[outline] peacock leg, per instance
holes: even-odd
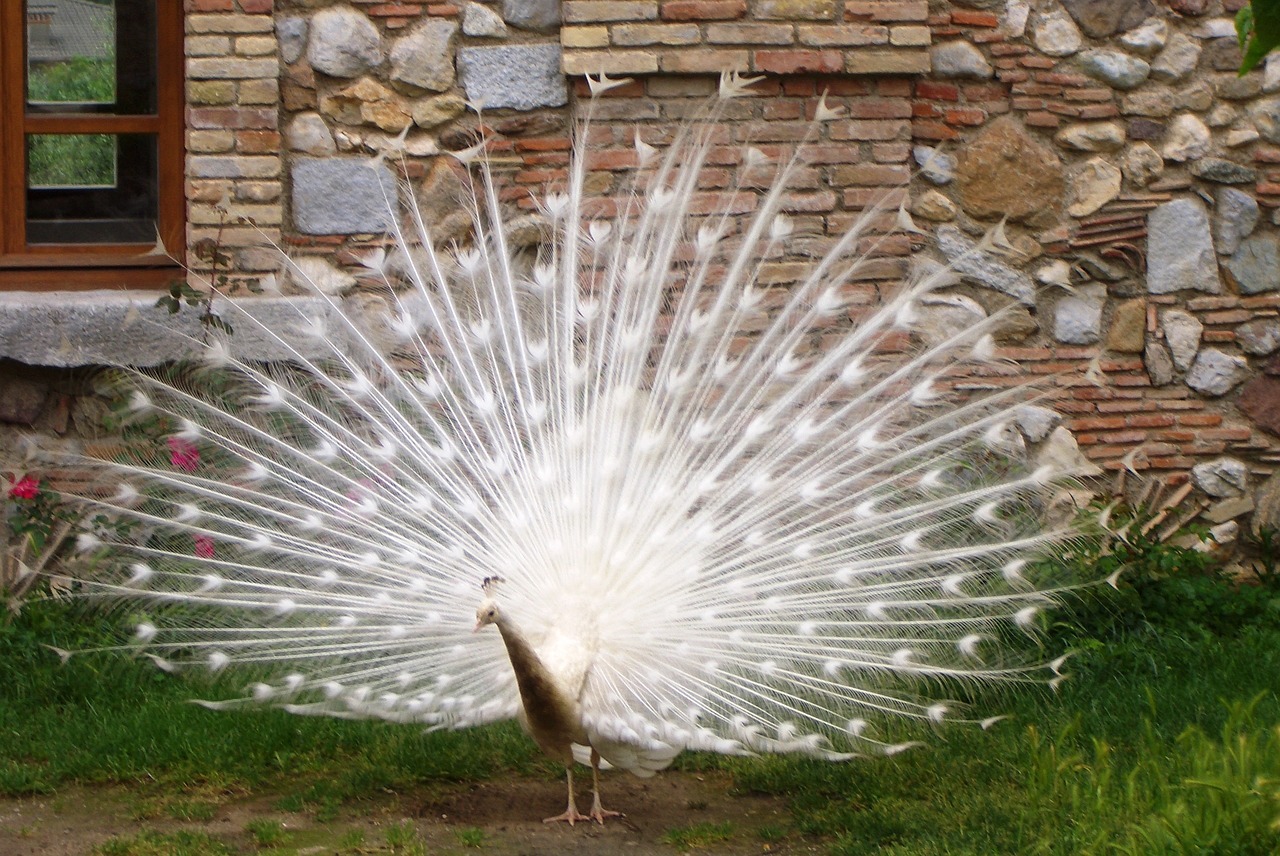
[[[599,763],[600,757],[597,751],[593,748],[591,754],[591,762],[593,777],[593,802],[589,817],[602,825],[606,817],[624,817],[625,815],[620,812],[604,810],[601,803],[599,788]]]
[[[568,797],[568,803],[566,811],[562,814],[544,819],[543,823],[551,823],[565,821],[571,826],[578,821],[591,819],[589,817],[581,814],[576,810],[573,781],[572,760],[566,766]]]

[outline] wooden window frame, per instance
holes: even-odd
[[[154,114],[133,114],[26,112],[27,25],[26,1],[4,0],[0,4],[0,290],[70,290],[110,287],[160,287],[172,281],[185,253],[185,105],[183,4],[177,0],[156,0],[156,101]],[[156,135],[158,231],[168,256],[154,255],[155,244],[54,244],[26,245],[26,135],[38,133],[143,133]]]

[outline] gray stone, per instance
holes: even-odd
[[[1080,30],[1070,16],[1060,10],[1053,10],[1039,17],[1032,29],[1036,49],[1049,56],[1062,57],[1071,55],[1079,51],[1083,44],[1083,40]]]
[[[32,426],[40,416],[50,392],[50,386],[46,383],[28,378],[12,376],[13,377],[0,377],[0,423]]]
[[[1244,239],[1238,248],[1224,263],[1242,294],[1256,294],[1280,289],[1280,238],[1271,233],[1254,235]]]
[[[1189,368],[1198,352],[1203,332],[1203,325],[1195,316],[1181,309],[1170,309],[1162,315],[1161,324],[1166,342],[1171,351],[1174,363],[1179,370],[1185,370]]]
[[[331,295],[343,294],[351,290],[357,283],[355,277],[339,268],[328,259],[320,256],[303,256],[290,259],[287,268],[287,272],[291,281],[305,290]]]
[[[1241,496],[1222,500],[1214,503],[1200,515],[1205,520],[1210,523],[1222,523],[1237,518],[1254,511],[1255,505],[1253,498],[1248,496]]]
[[[1235,123],[1240,117],[1240,110],[1235,106],[1224,103],[1216,103],[1205,118],[1206,125],[1214,129],[1219,129],[1228,127]]]
[[[948,222],[955,219],[958,212],[956,205],[948,198],[937,190],[929,189],[914,199],[911,205],[911,213],[924,219],[935,222]]]
[[[311,20],[307,49],[307,59],[315,70],[334,77],[348,78],[357,76],[381,64],[383,60],[381,37],[376,27],[365,15],[348,7],[330,7],[318,11]]]
[[[519,110],[561,106],[568,102],[567,81],[560,71],[561,49],[558,44],[533,44],[461,48],[458,52],[458,66],[462,84],[469,100],[491,109],[507,107]]]
[[[1057,303],[1054,310],[1054,337],[1060,342],[1068,344],[1091,344],[1101,339],[1101,327],[1103,310],[1106,298],[1105,289],[1101,286],[1080,286],[1075,293],[1063,296]]]
[[[1122,167],[1125,177],[1133,183],[1144,187],[1162,174],[1164,167],[1164,160],[1151,145],[1145,142],[1139,142],[1130,147],[1123,160]]]
[[[1236,341],[1245,353],[1255,356],[1266,356],[1276,351],[1280,346],[1280,321],[1273,318],[1260,318],[1242,324],[1235,329],[1235,335]]]
[[[1148,341],[1143,352],[1143,361],[1151,383],[1154,387],[1161,387],[1170,384],[1174,378],[1174,368],[1172,360],[1166,347],[1158,342],[1154,341]]]
[[[308,26],[305,18],[294,16],[289,16],[276,19],[276,33],[282,60],[287,64],[291,64],[300,59],[306,47]]]
[[[1127,90],[1135,88],[1147,79],[1150,73],[1150,65],[1143,60],[1118,51],[1108,50],[1089,50],[1080,55],[1079,60],[1082,70],[1088,75],[1104,82],[1116,89]]]
[[[1003,4],[1004,8],[1000,20],[1000,30],[1008,39],[1021,39],[1025,34],[1031,10],[1029,0],[1008,0]]]
[[[929,49],[933,75],[945,78],[990,79],[994,74],[994,70],[980,49],[967,40],[956,40],[932,45]]]
[[[1123,353],[1141,353],[1145,347],[1146,335],[1147,305],[1144,299],[1136,298],[1123,301],[1114,306],[1107,328],[1105,344],[1107,350]]]
[[[1170,124],[1161,153],[1165,160],[1179,162],[1183,162],[1203,157],[1209,150],[1212,143],[1212,137],[1209,128],[1196,115],[1189,113],[1183,113],[1176,117]]]
[[[1250,194],[1234,188],[1224,187],[1217,190],[1213,222],[1213,235],[1218,253],[1229,255],[1237,251],[1242,240],[1253,232],[1259,220],[1260,210],[1256,199]]]
[[[1168,37],[1169,26],[1162,18],[1152,17],[1141,25],[1121,35],[1118,40],[1127,48],[1145,57],[1153,56],[1165,47]]]
[[[1032,280],[1024,273],[998,260],[986,252],[978,249],[977,244],[966,236],[957,227],[946,225],[938,227],[936,235],[938,248],[962,277],[978,285],[995,290],[1015,298],[1026,306],[1034,305],[1036,288]]]
[[[1256,181],[1258,173],[1256,169],[1226,159],[1206,157],[1202,157],[1190,164],[1190,170],[1192,174],[1204,180],[1222,184],[1234,184],[1251,183]]]
[[[1062,5],[1086,34],[1097,39],[1107,38],[1121,31],[1130,29],[1137,26],[1156,13],[1156,9],[1150,0],[1062,0]]]
[[[1082,453],[1075,438],[1065,426],[1060,425],[1053,429],[1037,453],[1035,459],[1036,466],[1050,466],[1058,473],[1080,477],[1100,475],[1102,470]]]
[[[1175,32],[1166,46],[1151,63],[1151,77],[1158,81],[1169,82],[1183,79],[1194,71],[1199,61],[1202,47],[1199,41],[1181,32]]]
[[[1095,157],[1073,170],[1070,183],[1071,200],[1067,210],[1072,217],[1085,217],[1096,212],[1104,205],[1117,197],[1120,193],[1122,182],[1121,170],[1102,157]]]
[[[462,18],[462,30],[465,35],[475,37],[499,38],[507,36],[507,28],[503,20],[498,14],[478,3],[469,3],[464,10]]]
[[[1212,497],[1218,498],[1242,496],[1248,488],[1249,474],[1247,465],[1243,462],[1230,457],[1221,457],[1216,459],[1193,466],[1191,470],[1191,477],[1196,486]]]
[[[520,29],[538,32],[551,32],[557,29],[561,23],[560,0],[502,0],[502,16],[509,24]]]
[[[1218,397],[1226,394],[1246,378],[1248,370],[1245,358],[1234,355],[1230,355],[1213,348],[1206,348],[1200,352],[1185,377],[1186,384],[1196,391],[1209,396]]]
[[[1258,97],[1263,91],[1261,78],[1256,75],[1249,75],[1243,78],[1232,74],[1218,76],[1214,82],[1214,93],[1217,98],[1235,101],[1248,100]]]
[[[914,330],[927,345],[935,346],[961,335],[986,319],[988,315],[983,306],[975,300],[960,294],[948,293],[925,298],[920,308],[920,318]]]
[[[1176,108],[1198,113],[1208,111],[1214,104],[1214,94],[1212,86],[1204,80],[1196,80],[1175,91],[1174,103]]]
[[[295,227],[304,234],[359,234],[384,232],[392,226],[392,207],[396,204],[397,188],[394,176],[387,167],[364,158],[299,158],[292,167],[292,208]]]
[[[1224,145],[1232,148],[1247,145],[1258,140],[1261,136],[1251,123],[1246,123],[1240,127],[1234,128],[1227,132],[1223,140]]]
[[[316,112],[304,112],[293,117],[285,129],[284,138],[289,150],[319,156],[337,153],[337,148],[333,136],[323,118]]]
[[[465,101],[461,96],[454,93],[447,93],[419,100],[412,104],[410,109],[413,120],[420,128],[432,128],[454,119],[461,115],[465,110]]]
[[[1251,521],[1251,529],[1256,534],[1261,529],[1280,529],[1280,473],[1276,473],[1267,478],[1254,494],[1256,508]]]
[[[1153,210],[1148,218],[1147,289],[1152,294],[1164,294],[1189,289],[1218,294],[1221,289],[1206,207],[1199,199],[1183,198],[1164,203]]]
[[[74,300],[59,292],[0,292],[0,358],[16,359],[29,365],[65,367],[96,365],[154,366],[199,355],[206,331],[199,321],[199,313],[187,306],[175,315],[156,305],[155,291],[106,291],[83,293]],[[340,335],[345,326],[337,321],[339,310],[322,298],[257,296],[216,303],[215,310],[235,330],[229,341],[234,354],[241,359],[269,361],[297,359],[285,345],[291,345],[304,357],[332,356],[328,346],[312,337],[295,334],[305,317],[328,319],[327,328]]]
[[[1174,92],[1165,86],[1153,85],[1134,92],[1126,93],[1121,99],[1120,112],[1127,116],[1138,116],[1160,118],[1168,117],[1174,112],[1175,104]]]
[[[1049,408],[1036,405],[1025,405],[1016,409],[1014,417],[1019,428],[1027,442],[1038,443],[1049,437],[1049,433],[1061,423],[1062,417],[1059,413]]]
[[[455,79],[452,44],[459,26],[453,21],[436,18],[431,18],[414,27],[412,31],[395,42],[390,53],[391,69],[390,78],[393,83],[413,91],[445,92],[452,87]]]
[[[920,174],[927,180],[936,185],[944,185],[949,183],[954,179],[956,160],[954,156],[935,147],[921,145],[913,146],[913,157],[920,170]]]
[[[1063,127],[1055,136],[1055,140],[1061,145],[1075,150],[1093,152],[1113,151],[1124,145],[1126,137],[1124,128],[1116,122],[1101,121],[1099,122],[1073,123]]]
[[[1254,103],[1249,111],[1255,128],[1264,139],[1273,143],[1280,143],[1280,98],[1268,98]]]

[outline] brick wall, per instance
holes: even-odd
[[[480,124],[464,102],[485,102],[484,126],[511,204],[531,207],[530,193],[564,177],[575,110],[585,102],[584,73],[634,76],[597,107],[591,185],[605,205],[634,162],[634,131],[655,144],[712,89],[715,72],[733,68],[767,78],[723,118],[721,160],[704,178],[708,208],[716,203],[748,139],[772,155],[787,156],[824,90],[849,116],[825,126],[789,203],[797,224],[796,258],[778,258],[765,269],[768,280],[781,286],[798,276],[800,256],[817,251],[871,201],[904,195],[929,240],[890,242],[876,281],[855,285],[868,296],[902,272],[908,252],[923,252],[969,268],[955,291],[988,312],[1007,312],[1000,344],[1026,375],[1049,375],[1055,402],[1085,456],[1107,472],[1129,471],[1174,485],[1239,459],[1249,484],[1203,499],[1212,522],[1258,503],[1270,509],[1280,423],[1280,231],[1280,64],[1239,77],[1230,17],[1242,0],[1170,5],[1159,0],[963,3],[917,0],[530,0],[522,3],[265,0],[187,0],[189,244],[213,238],[232,254],[233,280],[270,279],[279,268],[271,241],[330,270],[339,288],[356,282],[361,254],[384,241],[376,207],[326,209],[326,184],[351,175],[348,167],[385,153],[385,176],[367,171],[344,200],[381,198],[380,180],[408,182],[442,240],[461,235],[466,221],[448,202],[463,169],[447,152],[474,144]],[[965,256],[1005,214],[1000,243]],[[1017,374],[980,383],[1017,382]]]

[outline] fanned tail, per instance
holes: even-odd
[[[566,187],[538,201],[550,237],[534,257],[508,240],[495,183],[480,160],[471,244],[439,249],[412,205],[395,224],[389,250],[369,253],[365,272],[384,283],[383,315],[317,291],[322,313],[299,306],[294,330],[259,329],[291,358],[268,367],[237,358],[235,336],[206,343],[204,364],[169,377],[133,373],[128,415],[134,430],[167,432],[120,463],[81,461],[107,490],[80,496],[102,514],[80,548],[102,567],[87,585],[144,611],[135,645],[164,666],[266,664],[274,675],[249,687],[244,700],[296,711],[462,727],[514,716],[519,700],[500,640],[470,631],[481,579],[504,577],[503,605],[536,646],[553,632],[582,651],[580,705],[593,742],[625,748],[646,771],[663,767],[678,750],[796,751],[832,757],[903,749],[874,730],[876,719],[965,717],[945,696],[968,684],[1052,678],[1052,668],[1002,656],[1006,638],[1030,629],[1055,592],[1026,580],[1026,563],[1069,533],[1044,526],[1045,502],[1066,473],[1028,466],[1017,419],[1026,389],[956,398],[955,387],[1001,370],[991,358],[995,316],[926,348],[911,341],[921,304],[951,282],[944,270],[916,276],[870,307],[853,286],[873,263],[882,211],[868,211],[791,289],[769,289],[761,272],[794,235],[783,202],[804,154],[781,164],[750,148],[721,212],[700,212],[694,190],[716,138],[707,129],[743,82],[729,77],[703,125],[681,126],[663,155],[637,136],[634,192],[613,199],[588,199],[589,132],[580,130]]]

